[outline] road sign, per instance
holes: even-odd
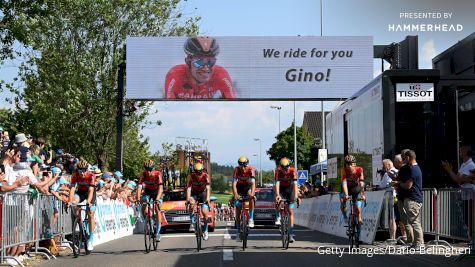
[[[299,186],[301,184],[304,184],[308,179],[308,170],[299,170],[297,172],[298,182]]]

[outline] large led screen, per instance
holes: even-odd
[[[363,36],[353,37],[322,37],[308,36],[286,37],[227,37],[202,36],[198,37],[127,37],[126,62],[126,98],[146,100],[297,100],[340,99],[349,97],[372,79],[373,67],[373,44],[372,37]]]

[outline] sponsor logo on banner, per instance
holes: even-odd
[[[419,102],[434,101],[434,83],[396,83],[396,102]]]
[[[314,230],[342,237],[347,237],[345,223],[339,207],[340,203],[339,196],[338,194],[331,194],[308,199],[303,199],[300,208],[295,210],[296,224],[308,227]],[[360,240],[368,244],[372,244],[373,243],[380,217],[385,191],[374,191],[370,192],[365,192],[367,206],[362,208],[363,224],[361,230]],[[349,201],[347,203],[347,213],[350,210]]]

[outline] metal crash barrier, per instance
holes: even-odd
[[[423,203],[421,213],[421,221],[424,234],[434,235],[435,239],[426,243],[428,244],[441,245],[452,247],[446,240],[440,240],[440,237],[448,238],[456,240],[470,242],[470,250],[473,254],[475,250],[475,193],[472,189],[458,188],[446,188],[442,189],[426,188],[423,191]],[[383,202],[383,207],[379,224],[380,230],[389,230],[391,221],[395,219],[394,212],[391,211],[393,200],[392,194],[386,193]]]
[[[49,250],[39,246],[39,241],[51,239],[61,233],[60,228],[61,221],[58,209],[55,209],[54,196],[39,195],[34,199],[30,193],[12,193],[10,194],[4,194],[0,195],[1,215],[1,235],[0,233],[1,243],[0,264],[3,264],[5,259],[10,258],[16,261],[20,266],[24,266],[13,257],[7,255],[7,250],[23,244],[35,249],[28,253],[41,255],[48,259],[55,258]]]

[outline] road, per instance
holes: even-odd
[[[268,227],[257,227],[251,230],[251,234],[246,251],[242,252],[242,244],[235,241],[235,232],[230,223],[218,222],[215,232],[210,234],[209,240],[203,243],[204,249],[198,253],[196,249],[196,242],[193,234],[186,231],[168,232],[162,236],[158,251],[144,254],[143,235],[134,235],[96,246],[92,254],[75,258],[70,255],[59,257],[55,260],[41,262],[39,266],[164,266],[190,266],[231,267],[256,266],[260,267],[269,266],[275,267],[282,266],[298,267],[303,266],[382,266],[386,267],[397,266],[474,266],[474,260],[472,259],[455,262],[455,256],[447,257],[440,255],[392,255],[388,253],[384,255],[371,255],[362,250],[362,254],[356,255],[348,255],[347,239],[337,237],[300,227],[297,227],[295,231],[297,242],[291,243],[288,251],[281,248],[280,236],[276,228]],[[380,248],[384,249],[385,245],[361,245],[367,251]],[[346,253],[340,254],[342,248],[346,248]]]

